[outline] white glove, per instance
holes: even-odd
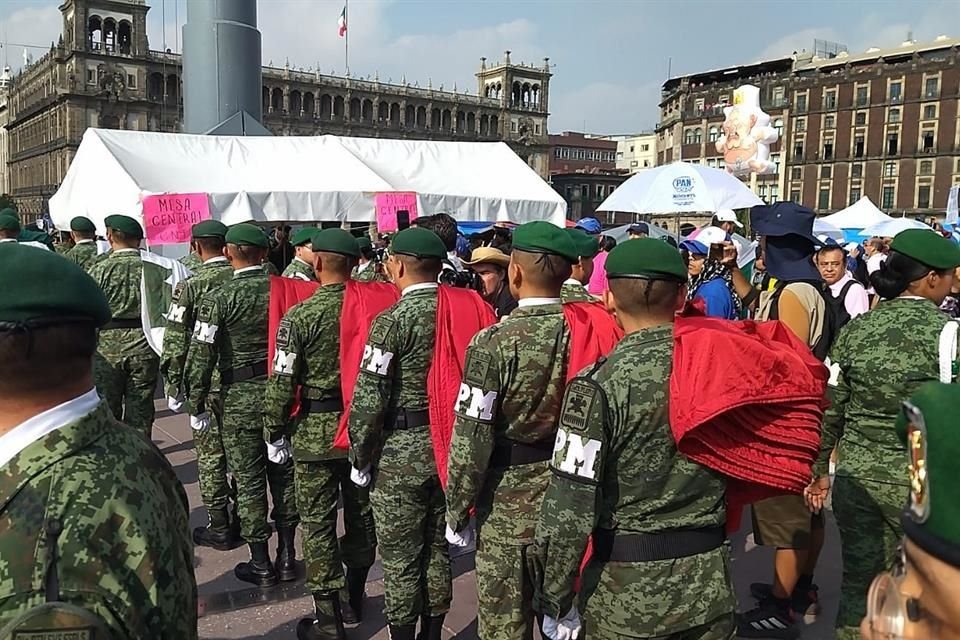
[[[549,616],[545,615],[543,621],[543,633],[551,640],[576,640],[579,636],[581,628],[581,622],[575,604],[568,613],[561,619],[557,620]]]
[[[194,432],[199,434],[204,432],[210,427],[210,418],[209,413],[205,412],[198,415],[190,415],[190,425]]]
[[[169,397],[168,395],[167,401],[168,409],[174,413],[178,413],[182,410],[184,403],[184,398],[178,395],[177,397]]]
[[[462,548],[468,547],[471,543],[473,539],[473,532],[471,529],[467,528],[460,532],[456,532],[447,524],[446,531],[446,538],[449,544]]]
[[[371,480],[370,465],[361,470],[351,467],[350,477],[352,482],[361,488],[369,486]]]
[[[289,443],[287,441],[285,437],[282,437],[274,443],[266,442],[267,456],[268,460],[273,463],[282,465],[289,461],[290,457]]]

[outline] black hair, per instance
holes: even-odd
[[[224,238],[216,237],[205,237],[203,238],[195,238],[194,241],[198,248],[202,250],[206,253],[210,253],[221,254],[226,244]]]
[[[416,226],[422,228],[432,231],[441,239],[448,253],[454,251],[456,247],[458,232],[456,221],[448,214],[444,213],[441,213],[416,219]]]
[[[662,316],[669,315],[674,311],[680,289],[684,283],[670,280],[654,280],[635,278],[611,278],[608,283],[608,288],[615,298],[618,306],[625,313],[629,315],[651,315]]]
[[[96,235],[96,231],[72,231],[71,233],[75,234],[78,238],[83,239],[94,239]]]
[[[0,328],[0,395],[28,394],[35,395],[45,389],[53,389],[70,383],[91,370],[97,346],[97,332],[92,323],[85,321],[37,327],[25,326]],[[50,366],[50,362],[56,362],[56,366]]]
[[[600,242],[600,246],[601,250],[605,252],[609,252],[613,250],[617,245],[617,241],[613,238],[605,235],[601,237]]]
[[[442,260],[435,258],[422,258],[401,254],[396,254],[396,257],[403,263],[405,267],[414,277],[421,278],[436,278],[441,271],[443,266]]]
[[[931,271],[936,271],[940,273],[946,273],[952,270],[936,270],[910,257],[892,250],[886,259],[877,271],[870,275],[870,281],[873,287],[880,296],[885,299],[892,299],[897,297],[907,290],[910,284],[922,278]]]
[[[531,282],[534,286],[545,289],[551,289],[562,286],[563,282],[572,276],[573,265],[569,260],[557,255],[525,251],[517,249],[513,251],[513,257],[524,270],[525,278]]]

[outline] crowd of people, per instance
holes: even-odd
[[[188,277],[172,290],[161,354],[152,349],[141,326],[143,229],[133,217],[106,216],[108,251],[99,251],[94,223],[81,216],[70,221],[71,248],[29,246],[14,212],[0,213],[0,267],[8,278],[0,304],[0,638],[40,637],[61,630],[96,638],[197,638],[194,545],[225,552],[247,545],[250,559],[234,568],[235,578],[263,589],[298,580],[297,528],[315,610],[296,627],[300,640],[342,640],[366,614],[365,584],[378,554],[384,567],[384,612],[393,640],[438,640],[452,600],[450,548],[476,546],[478,632],[484,640],[610,638],[799,638],[805,616],[819,613],[816,571],[825,536],[824,511],[830,501],[839,528],[843,570],[837,638],[960,638],[960,501],[951,493],[948,474],[960,444],[949,415],[956,399],[960,248],[938,233],[914,229],[852,247],[813,236],[814,212],[787,202],[751,209],[750,226],[760,243],[751,271],[744,268],[732,235],[744,227],[734,211],[718,211],[710,225],[681,241],[650,238],[650,223],[634,224],[619,244],[592,218],[566,229],[538,221],[463,238],[449,214],[421,217],[412,227],[371,239],[337,228],[274,229],[271,236],[255,225],[204,221],[193,227]],[[775,550],[770,582],[752,584],[751,601],[736,603],[730,572],[729,476],[683,454],[671,429],[675,325],[679,317],[703,317],[750,332],[750,322],[779,321],[803,355],[822,361],[822,430],[805,489],[758,498],[751,505],[753,540]],[[162,379],[169,411],[189,416],[208,524],[189,531],[187,498],[169,463],[151,442],[155,390]],[[736,389],[763,381],[727,380]],[[346,535],[336,535],[340,507]]]

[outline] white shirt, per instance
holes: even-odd
[[[358,275],[366,270],[372,263],[372,261],[369,261],[358,265],[357,270]]]
[[[94,411],[101,401],[95,388],[73,399],[45,411],[23,422],[0,437],[0,468],[4,467],[16,456],[30,445],[51,433],[78,420]]]
[[[82,239],[75,242],[76,245],[84,244],[93,243],[96,241],[92,239]]]
[[[561,304],[561,298],[532,297],[518,300],[518,308],[523,308],[555,304]],[[578,281],[577,284],[581,284]]]
[[[207,260],[203,262],[204,265],[222,262],[228,262],[227,258],[223,256],[217,256]]]
[[[866,263],[868,274],[871,274],[879,270],[880,266],[886,259],[886,255],[878,252],[871,256],[867,259]]]
[[[565,280],[563,284],[566,285],[576,286],[578,287],[585,288],[585,286],[578,280],[573,278],[569,278]]]
[[[418,284],[410,285],[401,291],[401,296],[405,296],[409,293],[412,293],[417,291],[433,289],[437,289],[439,285],[436,283],[431,283],[422,283]]]
[[[243,273],[252,271],[257,270],[263,270],[263,267],[259,265],[253,266],[238,269],[234,271],[234,276],[236,276]]]
[[[849,272],[845,272],[845,274],[840,280],[833,284],[829,285],[831,293],[834,297],[839,296],[843,289],[849,282],[853,282],[844,299],[844,305],[851,319],[855,318],[865,313],[869,310],[869,301],[867,293],[864,287],[858,281],[857,283]]]
[[[135,248],[124,248],[122,249],[114,250],[112,255],[118,255],[128,253],[138,253],[141,251]]]

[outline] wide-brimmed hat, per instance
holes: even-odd
[[[770,205],[752,207],[750,214],[752,230],[760,235],[770,237],[781,237],[791,235],[799,236],[809,240],[814,246],[821,243],[813,234],[813,226],[816,214],[810,209],[792,202],[778,202]]]
[[[470,260],[463,261],[463,264],[470,266],[482,264],[493,264],[505,268],[509,265],[510,257],[497,248],[491,247],[479,247],[472,251]]]

